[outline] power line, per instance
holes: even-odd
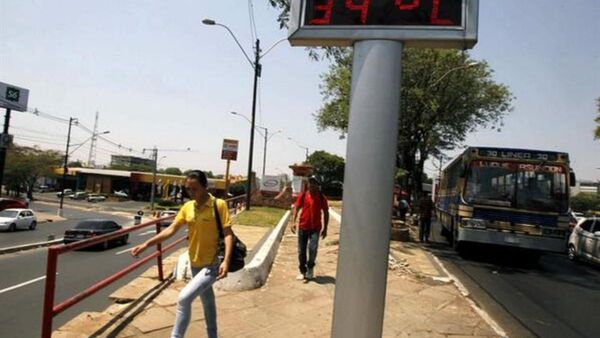
[[[257,32],[255,19],[254,14],[254,10],[252,0],[248,0],[249,22],[250,20],[250,29],[252,40],[254,42],[257,38]]]

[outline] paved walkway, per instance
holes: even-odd
[[[335,282],[339,232],[339,222],[331,218],[330,236],[320,243],[315,280],[305,284],[295,280],[297,274],[296,237],[287,229],[267,283],[263,288],[244,292],[229,292],[217,291],[218,320],[220,337],[330,337]],[[499,336],[475,309],[473,303],[462,295],[456,287],[439,269],[433,262],[429,254],[423,251],[418,244],[394,242],[392,246],[387,291],[383,337],[495,337]],[[186,283],[176,281],[140,310],[138,315],[117,332],[106,332],[98,336],[127,337],[169,337],[175,317],[175,307],[178,293]],[[193,305],[192,321],[186,337],[205,337],[205,328],[200,300]],[[68,324],[55,337],[89,337],[90,324],[87,320],[87,327],[79,328],[74,323]],[[109,310],[95,316],[100,324],[108,322],[112,317]],[[89,314],[88,319],[95,318]]]

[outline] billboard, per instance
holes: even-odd
[[[225,160],[231,160],[236,161],[237,159],[238,147],[239,141],[237,140],[229,139],[225,139],[223,140],[222,153],[222,159]]]

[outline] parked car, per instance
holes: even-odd
[[[106,200],[106,196],[101,195],[97,194],[89,194],[86,198],[87,201],[90,202],[94,203],[97,202],[102,202]]]
[[[76,192],[67,196],[68,198],[76,200],[80,200],[85,199],[88,194],[89,193],[83,192]]]
[[[578,223],[570,236],[568,246],[568,258],[573,261],[582,258],[598,263],[600,263],[600,218],[596,217],[589,218],[585,218]]]
[[[65,231],[63,241],[66,244],[87,239],[117,231],[122,229],[122,227],[112,220],[104,219],[94,219],[92,220],[84,220],[79,222],[73,229]],[[113,244],[123,245],[127,244],[129,236],[127,233],[117,238],[99,244],[104,249],[106,249]]]
[[[124,191],[114,191],[114,195],[117,197],[126,198],[128,198],[128,194]]]
[[[65,196],[68,196],[74,193],[73,192],[71,189],[64,189],[64,192]],[[60,198],[63,193],[63,191],[58,191],[56,194],[57,198]]]
[[[0,198],[0,211],[7,209],[24,209],[28,208],[28,207],[27,203],[19,200],[7,198]]]
[[[169,210],[164,210],[166,211],[161,211],[159,214],[159,218],[163,218],[169,216],[175,216],[177,213],[177,211]],[[173,217],[172,219],[160,221],[159,224],[162,226],[169,226],[173,221]]]
[[[49,186],[45,185],[39,185],[41,186],[37,187],[36,191],[42,193],[43,193],[51,191],[51,188]]]
[[[0,230],[16,231],[18,229],[25,229],[34,230],[37,225],[37,218],[32,210],[28,209],[6,209],[1,211],[0,212]]]
[[[570,219],[569,224],[569,230],[568,228],[569,233],[573,233],[572,232],[578,223],[580,223],[584,218],[583,213],[571,211],[569,215]]]

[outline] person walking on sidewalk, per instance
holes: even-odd
[[[433,203],[430,194],[425,194],[422,198],[420,202],[419,209],[419,223],[420,227],[419,236],[421,242],[428,242],[430,233],[432,213],[433,209]]]
[[[191,199],[182,206],[172,224],[166,229],[142,244],[135,247],[131,252],[133,256],[137,256],[149,247],[162,242],[171,237],[187,223],[188,229],[188,251],[193,278],[182,290],[178,298],[175,323],[171,337],[176,338],[183,337],[190,321],[192,301],[198,297],[202,300],[208,338],[217,338],[217,317],[215,299],[212,284],[217,280],[227,276],[233,244],[233,238],[227,205],[225,201],[217,199],[207,192],[207,177],[202,171],[196,170],[186,175],[185,187]],[[223,229],[225,248],[225,253],[222,263],[217,255],[219,237],[215,209],[219,214]]]
[[[314,278],[314,268],[316,260],[319,240],[319,235],[322,239],[326,238],[329,220],[328,204],[327,200],[320,190],[320,185],[316,177],[312,176],[309,179],[308,190],[299,195],[294,205],[292,216],[293,222],[291,229],[292,233],[296,233],[297,228],[299,269],[300,273],[297,279],[307,281]],[[298,214],[301,208],[299,224],[296,222]],[[323,225],[320,219],[323,214]],[[307,258],[307,249],[308,251],[308,261]]]

